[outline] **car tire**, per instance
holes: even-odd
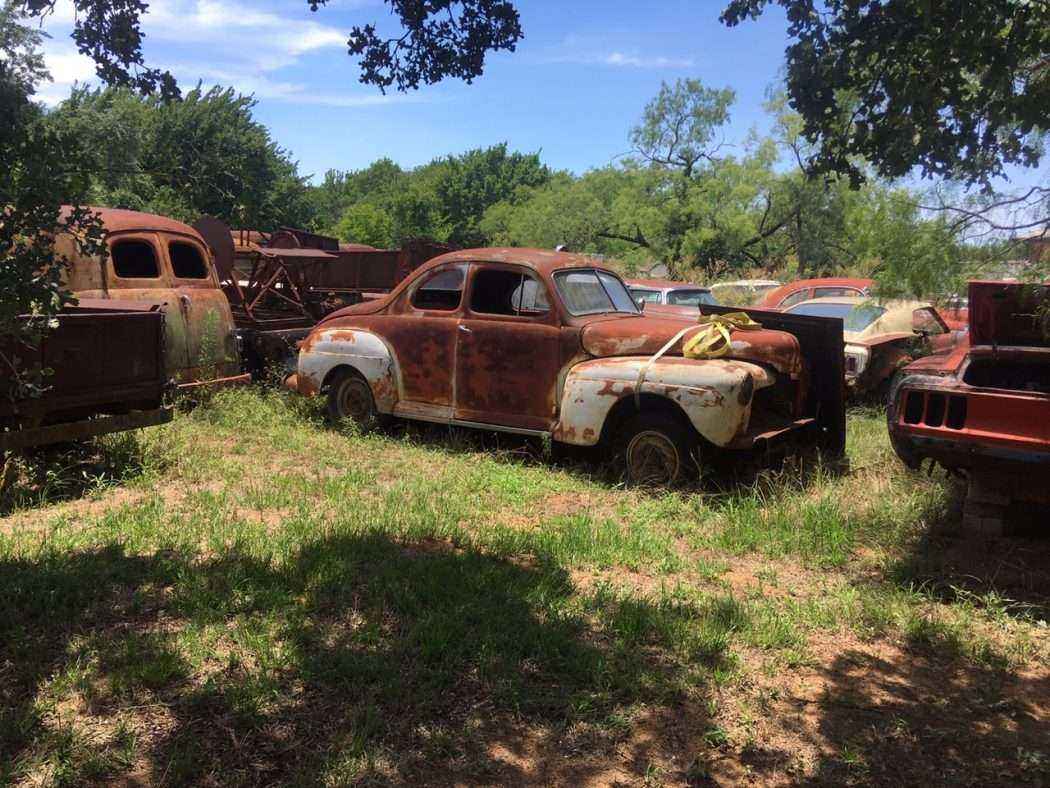
[[[361,376],[349,371],[340,371],[328,385],[327,400],[327,411],[329,419],[333,424],[337,425],[349,419],[363,430],[370,430],[379,425],[379,416],[370,386]]]
[[[697,444],[695,433],[686,425],[672,416],[660,413],[643,413],[635,416],[625,423],[619,434],[619,455],[622,460],[626,480],[630,485],[653,486],[672,486],[684,480],[695,459]]]

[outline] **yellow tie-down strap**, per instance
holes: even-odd
[[[762,326],[743,311],[719,315],[701,315],[696,325],[687,326],[677,333],[659,350],[643,364],[639,371],[635,389],[636,406],[640,406],[639,399],[643,382],[650,366],[668,351],[689,332],[696,330],[695,334],[683,343],[683,356],[692,359],[709,359],[718,358],[727,354],[731,347],[731,331],[736,330],[758,330]]]

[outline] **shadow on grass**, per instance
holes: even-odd
[[[157,460],[135,432],[124,432],[80,443],[66,443],[36,448],[10,458],[8,486],[0,494],[0,517],[18,509],[42,506],[80,498],[94,491],[125,482],[144,473],[149,466]]]
[[[958,660],[950,641],[925,640],[909,642],[903,651],[882,655],[849,649],[837,655],[828,668],[820,670],[823,689],[802,713],[817,715],[816,728],[829,753],[819,761],[813,782],[825,785],[1045,785],[1050,776],[1050,679],[1045,672],[1039,677],[1016,675]]]
[[[44,768],[72,783],[110,779],[131,770],[148,784],[244,784],[382,781],[444,783],[449,782],[586,781],[607,768],[606,758],[562,760],[567,735],[587,738],[589,753],[625,752],[640,774],[653,756],[654,741],[634,742],[621,715],[638,704],[676,710],[661,724],[704,730],[704,685],[726,664],[728,635],[739,622],[721,606],[608,599],[590,606],[578,595],[564,571],[544,561],[514,562],[435,543],[400,544],[380,535],[339,536],[312,543],[280,565],[233,553],[205,562],[175,552],[135,557],[114,546],[92,552],[51,553],[0,562],[0,752],[5,753],[0,782]],[[63,721],[77,705],[80,696],[97,734],[85,737]],[[127,730],[100,732],[150,709],[155,711],[129,746]]]
[[[1013,535],[992,538],[962,529],[962,515],[965,487],[961,484],[953,484],[947,508],[906,547],[905,553],[887,570],[888,579],[896,585],[907,588],[920,588],[944,602],[967,602],[991,609],[993,613],[1019,618],[1036,618],[1050,623],[1050,532],[1045,525]]]

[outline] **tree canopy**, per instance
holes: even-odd
[[[809,162],[815,172],[847,174],[856,184],[864,177],[862,159],[884,177],[901,177],[916,168],[925,176],[956,179],[988,189],[1008,164],[1035,167],[1043,155],[1042,134],[1047,130],[1050,101],[1050,3],[1025,0],[943,0],[826,0],[818,9],[811,0],[732,0],[721,17],[730,27],[759,16],[774,3],[787,13],[791,41],[786,50],[787,66],[786,88],[792,108],[801,115],[805,136],[815,147]]]

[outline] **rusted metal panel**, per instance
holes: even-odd
[[[101,416],[68,423],[63,423],[42,427],[24,429],[8,432],[0,432],[0,451],[17,451],[36,446],[58,443],[80,441],[106,434],[159,425],[171,421],[175,409],[167,407],[113,416]]]
[[[744,433],[748,427],[753,391],[773,385],[773,374],[761,366],[744,362],[718,359],[704,360],[664,357],[648,366],[641,388],[637,388],[639,371],[649,356],[599,358],[577,364],[569,371],[562,397],[560,419],[554,431],[556,440],[577,445],[593,445],[597,443],[610,410],[622,399],[639,393],[657,395],[677,404],[700,435],[717,446],[725,446]]]
[[[77,306],[68,308],[56,317],[57,325],[34,344],[7,342],[6,352],[16,357],[21,368],[27,371],[52,369],[42,380],[47,389],[39,396],[19,399],[12,390],[0,395],[0,447],[11,449],[82,437],[138,426],[134,419],[165,420],[171,415],[160,413],[169,382],[165,363],[164,316],[156,306],[112,301],[86,300]],[[140,411],[128,420],[100,420],[100,416],[123,416]]]
[[[789,333],[797,339],[800,357],[806,361],[802,381],[804,386],[801,409],[795,416],[814,419],[818,435],[818,445],[829,454],[839,455],[845,452],[846,424],[846,406],[844,388],[844,346],[841,319],[804,316],[762,309],[747,308],[742,310],[767,329]],[[704,314],[726,314],[740,309],[726,306],[704,306]]]

